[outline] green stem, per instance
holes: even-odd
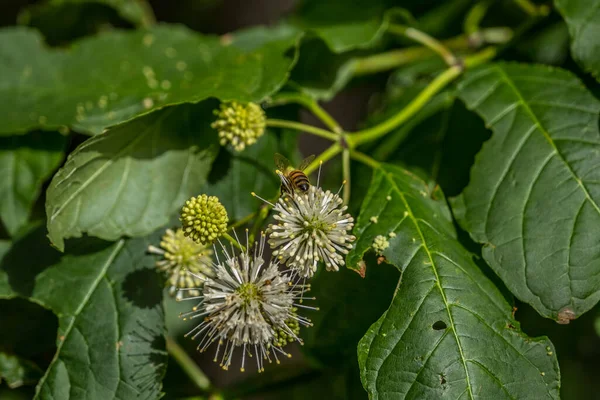
[[[338,154],[342,151],[342,146],[338,143],[334,143],[316,158],[304,171],[308,175],[313,172],[318,168],[320,164],[326,162]]]
[[[173,338],[166,336],[166,347],[169,354],[173,357],[196,386],[203,391],[207,392],[211,390],[212,386],[210,381],[197,364]]]
[[[338,123],[326,110],[321,107],[315,99],[303,93],[278,93],[269,104],[274,106],[292,103],[296,103],[305,107],[315,115],[319,119],[331,130],[336,133],[341,133],[342,129]]]
[[[348,204],[350,199],[351,191],[351,184],[350,161],[350,150],[347,148],[342,151],[343,175],[344,179],[343,200],[344,204]]]
[[[433,96],[439,92],[455,79],[463,72],[463,67],[456,65],[447,69],[439,75],[412,100],[408,105],[395,115],[379,124],[361,131],[356,132],[347,136],[346,139],[350,146],[352,148],[363,143],[375,140],[401,125],[422,109]],[[472,56],[465,58],[464,63],[464,67],[469,68],[481,64],[493,58],[496,54],[495,48],[487,48]]]
[[[464,21],[464,30],[467,35],[472,35],[477,34],[480,30],[480,24],[487,11],[492,3],[492,0],[485,0],[475,4],[470,10],[467,15]]]
[[[313,134],[327,139],[333,141],[338,141],[338,135],[332,132],[316,127],[293,121],[282,120],[276,119],[266,119],[266,126],[273,127],[286,128],[305,132]]]
[[[450,50],[450,49],[433,37],[425,33],[414,28],[396,24],[391,24],[388,28],[389,32],[402,35],[422,44],[441,56],[449,66],[453,66],[457,64],[458,60]]]
[[[385,71],[420,60],[428,58],[432,56],[431,50],[423,47],[413,47],[405,49],[393,50],[354,60],[354,65],[353,72],[354,76],[359,76],[377,73]]]
[[[546,16],[550,13],[550,8],[546,5],[537,5],[533,3],[529,0],[514,0],[517,5],[530,16]]]
[[[354,159],[374,169],[379,167],[381,163],[376,160],[365,154],[355,150],[351,150],[350,152],[350,156]]]
[[[253,243],[259,230],[261,229],[270,212],[270,207],[268,204],[264,204],[260,209],[253,225],[252,230],[250,234],[250,242]],[[271,203],[275,203],[277,200],[272,199]]]
[[[237,248],[243,252],[246,252],[246,250],[245,246],[240,243],[234,238],[227,233],[225,231],[222,236],[230,242],[233,246]]]

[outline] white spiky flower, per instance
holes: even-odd
[[[295,322],[307,326],[311,325],[310,320],[296,314],[298,307],[316,309],[295,302],[306,298],[304,294],[310,286],[294,282],[294,273],[281,273],[277,262],[265,262],[263,255],[266,236],[262,235],[252,254],[247,250],[236,256],[231,254],[221,245],[225,259],[217,261],[214,265],[216,276],[205,281],[199,304],[189,312],[181,315],[185,319],[202,318],[201,322],[185,335],[194,338],[201,337],[198,347],[199,352],[203,352],[212,344],[217,342],[217,346],[214,361],[219,362],[222,368],[227,370],[231,364],[235,351],[239,349],[242,354],[241,371],[244,371],[246,355],[255,357],[259,373],[264,370],[264,360],[279,362],[278,354],[287,357],[292,356],[282,349],[289,338],[302,343],[298,336],[299,328]]]
[[[197,296],[201,293],[199,289],[207,276],[212,276],[212,257],[213,250],[186,237],[182,229],[173,230],[167,229],[160,243],[160,248],[151,245],[147,248],[149,253],[160,255],[164,258],[156,262],[156,267],[167,276],[167,286],[171,296],[176,296],[177,300],[181,300],[185,295],[192,296]]]
[[[340,266],[345,264],[345,256],[352,247],[355,237],[349,233],[353,228],[354,220],[350,214],[346,213],[347,207],[342,205],[343,201],[337,193],[326,191],[316,186],[310,186],[306,192],[296,191],[291,194],[287,193],[281,196],[274,206],[275,218],[279,223],[270,225],[269,230],[269,245],[274,249],[273,254],[284,264],[290,268],[298,271],[299,275],[305,278],[311,278],[316,271],[318,262],[323,262],[328,271],[338,271]]]

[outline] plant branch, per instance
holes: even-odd
[[[326,110],[321,107],[315,99],[303,93],[280,93],[276,95],[268,105],[273,106],[282,105],[290,103],[296,103],[305,107],[310,111],[332,131],[336,133],[341,133],[342,129],[338,123]]]
[[[514,0],[517,5],[530,16],[547,16],[550,12],[550,8],[546,5],[537,5],[533,3],[529,0]]]
[[[448,65],[451,66],[458,64],[458,60],[450,50],[450,49],[433,37],[425,33],[414,28],[396,24],[391,24],[388,28],[389,32],[402,35],[422,44],[441,56]]]
[[[344,204],[348,204],[350,199],[351,191],[351,184],[350,161],[350,150],[347,148],[342,150],[343,173],[344,181],[343,196],[343,200]]]
[[[336,141],[339,139],[337,134],[320,128],[305,124],[293,121],[282,120],[276,119],[266,119],[266,126],[273,127],[286,128],[305,132],[313,134],[327,139],[332,141]]]
[[[166,347],[168,352],[177,362],[181,366],[183,370],[196,386],[203,391],[208,392],[213,388],[208,377],[203,372],[196,363],[174,339],[167,335],[166,338]]]
[[[360,58],[354,59],[353,72],[353,76],[360,76],[388,71],[410,63],[432,57],[435,53],[430,49],[426,47],[407,47],[409,48],[397,49],[388,51]],[[465,51],[474,47],[478,47],[486,43],[497,44],[508,42],[512,37],[512,29],[505,27],[494,27],[483,29],[472,35],[463,34],[440,42],[449,49],[457,51]]]
[[[318,168],[320,164],[326,162],[338,154],[342,151],[342,146],[338,143],[334,143],[322,153],[313,160],[313,162],[303,171],[308,175],[313,172]]]
[[[485,0],[475,4],[469,11],[466,17],[465,17],[463,29],[467,35],[473,35],[477,34],[480,30],[480,24],[487,11],[492,3],[492,0]]]
[[[377,168],[382,164],[378,161],[365,154],[355,150],[351,150],[350,152],[350,156],[357,161],[361,162],[366,165],[372,168]]]
[[[426,87],[404,108],[401,111],[390,118],[370,128],[347,135],[346,138],[351,148],[361,144],[367,142],[377,139],[404,123],[422,109],[433,96],[439,92],[455,79],[462,73],[464,68],[458,65],[454,65],[443,72],[439,75]],[[486,48],[480,52],[464,59],[463,63],[465,68],[469,68],[483,63],[493,58],[496,54],[495,48]]]

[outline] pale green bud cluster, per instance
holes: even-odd
[[[297,308],[293,307],[291,311],[292,315],[293,316],[285,321],[285,325],[289,328],[289,331],[280,328],[275,329],[274,333],[273,345],[280,347],[284,347],[285,345],[290,344],[296,341],[299,335],[300,331],[300,325],[298,321],[295,317],[296,316]],[[289,332],[290,331],[293,332],[293,335]]]
[[[196,242],[205,245],[213,242],[227,231],[228,215],[226,210],[217,197],[204,195],[193,197],[187,201],[181,211],[180,218],[185,236],[190,238]]]
[[[243,151],[245,147],[254,144],[260,136],[264,134],[266,123],[266,118],[263,109],[258,105],[254,103],[241,104],[235,101],[221,103],[219,110],[213,111],[218,118],[210,126],[217,130],[220,140],[220,144],[224,146],[230,143],[236,151]]]
[[[205,246],[195,242],[191,239],[185,236],[182,229],[172,230],[168,228],[160,243],[160,247],[149,246],[148,251],[153,254],[161,255],[162,259],[156,262],[156,267],[161,271],[165,273],[167,280],[166,284],[169,289],[169,294],[180,300],[186,295],[191,296],[198,296],[200,293],[199,287],[203,284],[205,279],[213,275],[212,268],[212,261],[211,256],[213,251]],[[183,291],[180,289],[188,289]]]
[[[372,247],[376,254],[381,255],[385,249],[389,248],[389,242],[385,236],[379,235],[377,236],[376,236],[373,242]]]

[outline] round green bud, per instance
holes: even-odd
[[[190,238],[196,242],[205,245],[212,243],[219,237],[226,232],[228,221],[227,211],[216,196],[208,196],[204,194],[187,200],[181,211],[180,220],[182,223],[182,228],[185,236]]]
[[[224,146],[230,143],[236,151],[242,151],[247,146],[254,144],[260,136],[264,134],[266,123],[266,117],[262,108],[258,105],[254,103],[241,104],[235,101],[221,103],[220,108],[214,111],[218,119],[211,124],[212,128],[217,130],[220,140],[220,144]]]

